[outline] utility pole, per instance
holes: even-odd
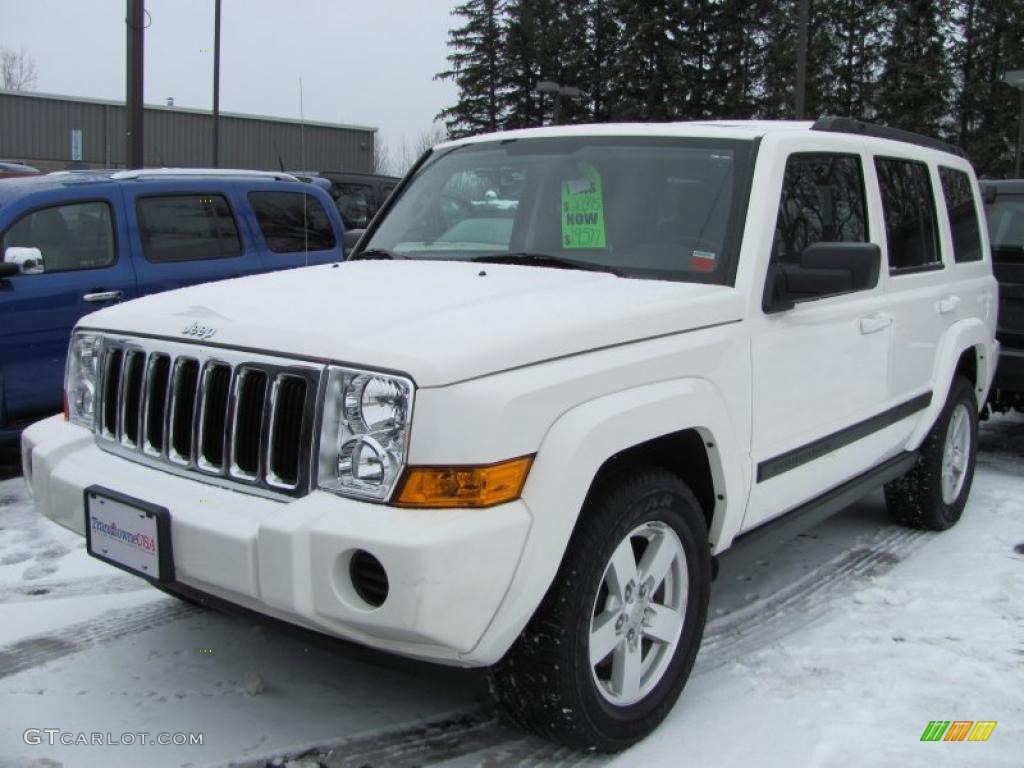
[[[212,163],[213,168],[219,168],[219,91],[220,69],[220,45],[221,13],[221,0],[215,0],[214,56],[213,89],[212,142],[213,140]]]
[[[125,159],[127,168],[141,169],[144,163],[143,88],[144,56],[144,0],[127,0],[126,28],[127,32],[126,109],[126,150]]]
[[[795,117],[799,120],[804,120],[806,111],[806,80],[808,48],[809,0],[800,0],[798,21],[797,62],[795,104]]]

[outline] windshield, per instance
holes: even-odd
[[[1024,247],[1024,195],[1004,195],[999,196],[996,201],[987,207],[987,214],[990,237],[993,249],[1013,248],[1018,249]]]
[[[746,200],[753,146],[750,141],[677,138],[604,137],[520,138],[457,147],[433,155],[418,171],[364,245],[366,250],[399,258],[482,260],[550,266],[605,268],[623,276],[723,283],[731,282]]]

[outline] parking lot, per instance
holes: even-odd
[[[1019,765],[1024,749],[1024,604],[1024,417],[996,417],[982,425],[982,447],[974,489],[962,524],[943,535],[909,531],[889,522],[879,493],[774,551],[726,555],[712,595],[711,617],[692,680],[666,723],[648,740],[610,761],[611,765],[846,765],[853,754],[872,764],[931,765]],[[0,481],[0,700],[6,715],[0,725],[0,765],[22,766],[45,757],[65,766],[125,764],[198,765],[394,766],[565,765],[603,762],[525,736],[499,720],[490,707],[485,674],[412,662],[187,605],[85,555],[82,540],[37,515],[19,476]],[[99,733],[124,742],[123,734],[202,734],[202,746],[31,744],[27,729],[58,729],[63,733]],[[994,719],[998,724],[987,743],[922,744],[921,732],[935,719]]]

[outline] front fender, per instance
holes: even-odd
[[[499,659],[526,625],[554,579],[587,494],[600,467],[612,456],[636,445],[681,430],[696,429],[704,439],[715,486],[717,500],[709,538],[714,552],[728,547],[742,519],[749,489],[750,468],[748,447],[740,444],[729,410],[717,388],[706,379],[689,378],[646,385],[597,398],[565,412],[546,432],[522,495],[533,516],[532,528],[513,580],[496,617],[472,655]]]

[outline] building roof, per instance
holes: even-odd
[[[275,116],[228,112],[222,111],[218,114],[223,118],[228,118],[296,124],[336,129],[341,129],[376,133],[379,128],[372,126],[305,120]],[[126,102],[84,97],[79,97],[63,94],[55,94],[32,91],[16,91],[0,89],[0,95],[54,100],[77,103],[112,106],[124,108]],[[177,106],[170,106],[155,104],[144,104],[145,109],[149,110],[212,116],[211,110]]]

